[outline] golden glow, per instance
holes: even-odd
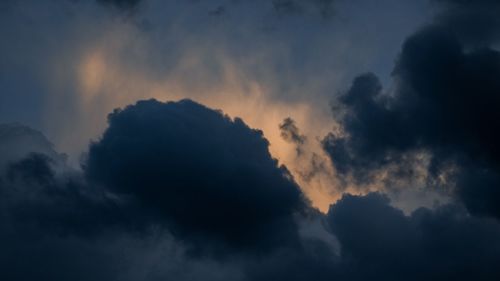
[[[83,51],[76,67],[78,109],[72,120],[61,120],[64,129],[62,134],[57,137],[60,141],[57,145],[63,151],[85,151],[90,137],[94,139],[100,135],[106,126],[106,115],[115,108],[122,107],[142,99],[154,98],[163,101],[189,98],[215,109],[220,109],[231,117],[241,117],[250,127],[262,130],[265,138],[269,140],[271,154],[289,169],[297,182],[316,207],[325,212],[339,195],[335,192],[333,170],[320,145],[318,139],[333,129],[333,123],[331,116],[318,113],[313,104],[301,100],[292,102],[272,97],[272,90],[260,83],[249,78],[239,65],[219,52],[208,54],[198,50],[187,50],[177,63],[162,76],[148,74],[150,70],[138,64],[133,67],[125,65],[119,54],[124,41],[137,40],[129,32],[117,32],[110,36],[105,36],[102,42]],[[298,156],[294,145],[286,142],[281,138],[278,125],[287,117],[293,118],[303,134],[309,139],[304,148],[304,155]],[[300,175],[312,169],[310,160],[313,155],[323,160],[324,168],[320,174],[308,180],[303,179]],[[215,83],[203,70],[205,58],[209,55],[220,69]],[[53,108],[60,106],[56,103],[56,99]]]
[[[83,96],[82,94],[82,98],[87,101],[91,99],[97,95],[101,88],[105,80],[104,79],[107,72],[106,68],[106,64],[102,56],[102,52],[95,51],[92,52],[84,59],[79,68],[79,81],[81,85]]]

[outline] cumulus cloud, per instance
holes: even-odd
[[[251,273],[266,277],[271,272],[258,274],[251,269],[259,264],[268,267],[278,259],[299,259],[311,245],[322,244],[325,250],[330,247],[316,238],[301,239],[299,220],[308,220],[320,216],[309,205],[286,169],[277,165],[277,161],[270,156],[267,142],[260,131],[251,129],[240,119],[234,119],[189,100],[166,103],[148,100],[114,111],[109,117],[109,126],[100,140],[92,143],[83,164],[84,172],[68,168],[58,169],[51,154],[36,150],[22,142],[36,132],[24,127],[11,137],[12,145],[34,151],[8,164],[0,173],[0,225],[0,243],[3,249],[0,261],[6,280],[27,280],[35,276],[57,280],[75,278],[79,280],[134,279],[154,280],[176,276],[181,280],[198,280],[227,278],[238,280]],[[175,271],[175,267],[186,268],[190,275]],[[37,131],[38,142],[50,143]],[[124,250],[131,256],[121,256]],[[22,259],[25,255],[31,256],[30,260]],[[215,257],[224,258],[220,264]],[[234,262],[223,257],[234,257]],[[158,245],[162,251],[154,250]]]
[[[496,221],[471,217],[459,206],[445,205],[433,210],[422,208],[407,216],[400,210],[391,206],[387,197],[378,193],[371,193],[365,196],[346,195],[329,209],[328,220],[333,231],[342,245],[341,274],[349,280],[365,280],[369,278],[388,280],[435,280],[442,279],[471,280],[489,280],[498,278],[500,273],[494,266],[500,254],[500,242],[498,238],[500,226]]]
[[[493,0],[468,1],[464,0],[432,0],[442,9],[438,13],[436,21],[456,33],[465,44],[470,47],[485,47],[492,43],[498,43],[500,36],[500,20],[497,15],[500,13],[500,2]]]
[[[0,119],[25,121],[45,130],[56,142],[57,150],[40,132],[21,125],[0,125],[0,268],[3,280],[281,280],[428,280],[445,279],[490,280],[500,278],[496,262],[500,256],[499,192],[498,107],[500,56],[496,48],[496,19],[492,15],[498,5],[493,1],[439,1],[433,22],[405,40],[393,72],[393,86],[383,88],[392,60],[408,31],[422,24],[419,1],[340,1],[318,0],[234,1],[83,0],[77,1],[5,1],[0,4],[0,33],[7,43],[0,46]],[[394,200],[396,188],[409,201],[419,201],[415,186],[430,192],[454,196],[450,204],[434,201],[429,208],[410,208]],[[333,121],[325,99],[359,71],[375,70],[355,78],[350,88],[333,101]],[[68,162],[58,149],[85,150],[80,167]],[[161,102],[150,97],[163,100],[182,99],[177,102]],[[388,193],[368,193],[371,189]],[[206,105],[183,98],[190,97]]]
[[[109,116],[109,126],[100,140],[91,145],[85,167],[86,176],[94,182],[101,184],[118,195],[129,196],[145,209],[151,209],[151,214],[168,223],[172,232],[183,239],[201,239],[200,243],[223,242],[219,247],[228,246],[258,251],[293,242],[297,233],[292,217],[294,213],[304,211],[307,204],[300,190],[285,167],[278,167],[277,161],[269,154],[267,142],[260,131],[250,129],[240,118],[233,119],[189,100],[185,100],[175,103],[163,103],[153,100],[139,102],[122,110],[117,110]]]
[[[52,159],[60,161],[64,161],[65,156],[56,152],[52,143],[48,141],[42,133],[23,125],[15,123],[9,124],[0,124],[0,170],[5,169],[10,163],[21,160],[31,153],[37,153],[47,155]]]
[[[385,280],[451,278],[491,279],[500,274],[494,264],[500,252],[500,224],[495,220],[472,217],[459,205],[444,205],[433,210],[422,208],[409,215],[390,205],[387,197],[378,193],[361,196],[345,195],[324,215],[311,208],[286,169],[270,156],[267,142],[260,131],[249,128],[241,119],[233,118],[189,100],[165,103],[154,100],[143,100],[109,114],[109,126],[100,139],[91,143],[87,156],[83,160],[83,172],[69,168],[59,173],[51,157],[43,153],[28,153],[24,158],[11,162],[0,174],[0,244],[3,250],[0,254],[0,265],[6,280],[28,280],[34,277],[55,280],[75,279],[80,280],[160,280],[166,278],[182,280],[362,280],[374,276]]]
[[[381,84],[373,74],[362,75],[355,79],[350,89],[338,99],[341,109],[345,111],[340,119],[346,134],[342,136],[331,134],[324,139],[324,147],[330,154],[340,174],[354,174],[356,180],[365,182],[373,180],[373,172],[392,163],[399,163],[399,168],[413,165],[410,155],[414,153],[427,154],[429,158],[425,165],[426,169],[426,177],[444,180],[446,186],[458,185],[460,190],[459,195],[471,211],[496,216],[500,215],[494,207],[499,198],[496,192],[499,183],[495,181],[500,155],[496,144],[500,141],[497,132],[500,127],[498,112],[500,85],[495,77],[500,76],[500,53],[493,49],[466,51],[456,37],[445,29],[435,26],[431,26],[420,30],[406,41],[393,73],[396,85],[393,93],[384,93]],[[470,178],[474,174],[488,174],[488,181],[479,176],[476,183],[471,183]],[[470,200],[464,195],[469,188],[474,195],[475,201]],[[411,168],[409,173],[398,173],[403,177],[417,177]],[[468,184],[464,186],[464,178],[468,178]]]

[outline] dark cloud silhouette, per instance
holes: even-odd
[[[500,79],[500,53],[493,49],[482,49],[466,52],[454,34],[437,26],[431,26],[421,30],[406,40],[393,73],[394,78],[397,83],[394,93],[390,95],[383,93],[380,83],[373,74],[362,75],[355,79],[349,91],[338,99],[338,108],[346,112],[339,118],[346,132],[345,136],[330,134],[324,139],[323,144],[341,175],[352,174],[360,181],[371,181],[370,172],[391,163],[398,163],[402,166],[412,165],[404,161],[406,156],[414,152],[431,153],[431,159],[428,170],[430,176],[439,176],[444,170],[452,168],[456,171],[447,181],[448,185],[459,185],[459,195],[472,212],[500,217],[498,210],[494,207],[500,200],[498,193],[500,182],[495,181],[498,177],[500,158],[500,151],[497,145],[500,141]],[[475,200],[465,198],[467,194],[474,194]],[[487,181],[480,175],[487,171],[488,177]],[[477,181],[471,180],[472,174],[478,175]],[[468,174],[467,179],[461,174]]]
[[[110,125],[101,140],[91,145],[84,174],[69,168],[63,169],[48,155],[41,152],[28,153],[22,158],[10,162],[0,173],[0,244],[3,250],[0,256],[0,266],[3,280],[29,280],[34,277],[55,280],[114,280],[118,279],[131,280],[120,267],[138,267],[138,271],[150,270],[151,265],[130,261],[130,257],[122,256],[120,248],[129,248],[128,242],[142,245],[131,254],[148,256],[151,249],[144,250],[150,238],[158,243],[167,238],[154,238],[151,233],[173,233],[179,245],[189,245],[189,257],[179,257],[186,265],[197,260],[204,261],[200,255],[193,260],[191,243],[197,243],[197,249],[237,256],[265,252],[271,256],[278,255],[283,263],[291,263],[306,254],[304,246],[322,241],[300,241],[294,216],[300,212],[315,216],[320,215],[311,210],[285,168],[279,167],[267,150],[268,144],[260,131],[250,129],[239,119],[233,119],[189,100],[167,103],[149,100],[116,111],[109,116]],[[274,274],[284,274],[283,269],[271,271],[275,258],[241,258],[233,269],[262,277]],[[29,139],[36,131],[23,127],[10,137],[11,144],[32,145],[19,140]],[[158,276],[179,276],[179,280],[193,280],[180,274],[166,273],[161,269]],[[269,271],[260,273],[250,269],[258,264],[267,267]],[[37,132],[37,142],[50,144],[43,135]],[[193,276],[209,280],[212,273]],[[161,268],[170,268],[168,257],[162,257],[167,264]],[[269,252],[270,248],[278,250],[276,255]],[[147,276],[146,280],[156,280],[154,276]],[[130,176],[123,182],[122,176]]]
[[[0,140],[4,146],[3,157],[10,149],[9,160],[0,172],[0,246],[3,250],[0,254],[0,268],[2,280],[31,280],[35,278],[55,280],[103,280],[113,277],[114,261],[106,259],[105,245],[95,239],[95,234],[102,225],[113,226],[104,218],[109,217],[111,206],[98,201],[92,189],[82,186],[77,174],[68,174],[69,170],[63,169],[64,162],[46,138],[39,132],[20,125],[3,125],[1,129],[2,133]],[[101,244],[98,248],[93,243]]]
[[[217,259],[205,261],[204,256],[193,256],[193,242],[201,253],[223,253],[229,257],[239,257],[228,272],[236,270],[244,276],[243,280],[300,280],[308,276],[328,276],[328,264],[335,259],[335,254],[327,243],[316,238],[301,238],[295,216],[301,214],[320,221],[322,215],[309,208],[300,191],[284,167],[279,167],[267,150],[268,144],[260,131],[250,129],[239,119],[231,119],[223,114],[188,100],[166,103],[148,100],[114,111],[109,117],[109,127],[98,142],[92,144],[87,158],[84,162],[85,174],[71,169],[61,169],[50,156],[41,152],[29,153],[23,158],[10,162],[0,173],[0,244],[3,250],[0,254],[0,264],[3,280],[29,280],[35,277],[54,280],[135,280],[126,273],[129,268],[142,272],[152,270],[157,276],[149,274],[139,279],[154,280],[163,276],[177,276],[179,280],[208,280],[216,273]],[[171,240],[190,255],[177,257],[175,263],[167,257],[174,253],[164,252],[156,263],[167,263],[155,270],[151,264],[136,261],[120,252],[137,242],[141,246],[130,253],[149,260],[158,254],[147,246],[150,239],[159,244],[166,239],[162,233],[173,233],[175,240]],[[171,266],[187,266],[192,262],[211,263],[212,271],[186,276],[166,271]],[[19,140],[29,138],[34,131],[23,127],[10,141],[23,145]],[[40,143],[51,144],[41,134],[37,133]],[[228,273],[231,280],[240,279]],[[161,233],[160,238],[155,238],[154,233]],[[230,259],[224,259],[224,264],[230,263]]]
[[[500,151],[497,147],[499,123],[499,52],[492,47],[497,41],[497,1],[441,1],[443,9],[436,19],[437,25],[421,30],[406,41],[394,71],[395,85],[387,94],[375,74],[364,74],[355,79],[350,90],[338,99],[334,109],[344,130],[327,136],[322,143],[341,177],[353,175],[358,182],[371,182],[375,173],[392,165],[389,176],[414,177],[412,154],[430,154],[427,169],[431,181],[451,172],[441,184],[451,185],[460,202],[431,209],[420,208],[409,215],[391,205],[385,195],[345,196],[332,206],[326,216],[311,209],[288,171],[269,155],[268,144],[261,132],[250,128],[242,121],[188,100],[177,102],[142,101],[109,114],[109,126],[100,139],[93,142],[82,164],[83,171],[68,167],[64,158],[41,133],[20,125],[0,125],[0,280],[8,280],[299,280],[436,280],[440,279],[477,280],[497,280],[500,274],[496,264],[500,256],[500,224],[496,220],[475,215],[499,216]],[[249,50],[261,53],[260,45],[279,49],[254,62],[267,64],[275,54],[288,56],[280,46],[291,46],[292,63],[278,63],[275,71],[286,75],[280,92],[293,95],[288,88],[289,80],[310,89],[307,99],[321,78],[313,73],[330,73],[333,59],[323,58],[338,41],[323,40],[325,33],[369,34],[364,28],[342,30],[335,25],[333,29],[310,23],[309,19],[332,14],[333,0],[289,1],[266,1],[255,4],[251,1],[232,1],[197,5],[157,2],[149,6],[158,17],[149,18],[150,14],[137,14],[153,27],[146,33],[174,26],[175,33],[156,33],[155,38],[170,38],[168,42],[152,40],[151,45],[164,47],[148,50],[148,59],[159,65],[161,79],[174,64],[168,61],[191,47],[178,35],[187,34],[204,50],[204,42],[223,42],[214,49],[237,53],[246,60]],[[8,41],[5,59],[21,53],[4,64],[4,92],[34,93],[37,99],[13,99],[25,109],[31,107],[25,100],[36,103],[47,98],[26,74],[26,69],[68,57],[81,58],[79,51],[65,55],[61,50],[88,49],[86,43],[96,32],[72,28],[74,17],[79,26],[93,22],[98,30],[106,29],[106,24],[85,3],[64,6],[61,13],[46,13],[47,18],[55,19],[45,49],[32,56],[33,47],[19,53],[18,47],[44,33],[43,20],[36,19],[43,4],[32,9],[16,8],[4,23]],[[308,142],[292,119],[285,119],[280,128],[283,138],[299,147]],[[327,168],[321,156],[305,153],[301,158],[311,162],[311,169],[298,172],[306,181]],[[241,38],[242,33],[266,21],[269,14],[278,29],[261,38],[252,32]],[[146,1],[91,0],[120,10],[133,11]],[[353,58],[364,56],[348,38],[337,37],[349,51],[339,52],[351,66]],[[225,16],[230,24],[209,25],[199,16],[208,14]],[[76,109],[61,96],[63,106],[73,115]],[[78,15],[79,7],[87,8],[90,14]],[[5,102],[4,108],[15,111],[12,102]],[[260,74],[278,82],[267,70]],[[193,82],[204,78],[197,75],[188,75]],[[315,78],[313,83],[303,83],[306,76]],[[128,52],[117,57],[134,59]],[[73,69],[70,64],[63,64],[61,70]],[[235,27],[212,33],[214,28]],[[244,75],[250,82],[259,76]],[[287,17],[291,14],[307,15],[303,17]],[[211,68],[196,67],[202,73]],[[70,128],[79,127],[69,120]]]
[[[451,205],[441,206],[434,210],[422,208],[407,216],[400,210],[389,205],[389,198],[377,193],[372,193],[365,196],[346,195],[329,209],[328,220],[332,229],[342,246],[339,273],[347,280],[365,280],[369,279],[386,280],[439,280],[443,279],[466,280],[493,280],[500,278],[500,271],[495,265],[500,253],[500,226],[496,221],[471,217],[459,207]]]
[[[15,180],[17,179],[25,181],[32,181],[39,184],[44,185],[50,184],[54,177],[54,173],[50,165],[52,159],[47,156],[43,154],[31,153],[24,159],[18,162],[13,163],[8,166],[7,173],[7,177],[11,180]]]
[[[234,247],[259,250],[293,242],[296,232],[292,215],[305,209],[307,203],[285,167],[279,167],[268,151],[268,142],[262,137],[262,132],[248,128],[240,118],[232,120],[220,113],[188,100],[164,103],[149,99],[109,114],[109,127],[100,140],[91,145],[85,170],[88,178],[121,196],[129,196],[144,208],[168,223],[174,234],[185,239],[201,240],[205,244],[215,242]]]
[[[22,158],[11,162],[0,173],[0,264],[3,280],[30,280],[34,277],[53,280],[155,280],[174,277],[178,280],[365,280],[369,278],[388,280],[459,279],[491,280],[499,278],[500,273],[495,265],[500,255],[500,225],[496,220],[473,217],[459,206],[447,205],[432,210],[422,208],[408,215],[393,207],[383,194],[370,194],[363,196],[346,195],[331,207],[327,217],[309,208],[300,191],[287,172],[269,155],[267,142],[260,131],[250,129],[239,119],[234,119],[189,100],[164,103],[148,99],[115,111],[109,115],[109,126],[100,139],[92,144],[84,164],[84,173],[56,165],[56,161],[45,153],[29,153]],[[300,234],[303,224],[314,222],[319,232],[311,236]],[[201,253],[224,254],[223,259],[213,255],[192,255],[193,243]],[[328,231],[335,235],[339,243],[340,255],[330,240],[335,240]],[[190,254],[178,255],[175,246]],[[18,139],[27,138],[22,134],[17,134]],[[28,136],[33,132],[23,129]]]
[[[0,173],[0,194],[4,195],[0,202],[4,210],[2,225],[12,227],[15,231],[29,226],[44,234],[67,235],[82,237],[89,237],[116,230],[124,232],[137,232],[145,227],[140,218],[141,213],[129,206],[107,197],[103,191],[88,185],[78,172],[69,169],[61,171],[61,167],[55,166],[55,161],[46,155],[37,153],[32,153],[25,158],[10,164],[6,169],[4,173]]]
[[[81,172],[72,168],[67,165],[65,155],[57,152],[50,141],[40,132],[19,124],[0,125],[0,158],[3,164],[0,168],[0,192],[3,196],[0,201],[5,210],[5,217],[9,220],[8,224],[34,224],[39,226],[49,233],[70,234],[80,236],[93,235],[100,232],[104,229],[117,229],[131,231],[139,230],[145,228],[141,212],[136,211],[133,206],[109,197],[99,187],[88,185]]]
[[[247,261],[246,272],[247,280],[265,280],[288,281],[315,280],[321,281],[332,280],[340,280],[337,266],[338,260],[337,256],[331,252],[323,243],[316,243],[316,247],[307,252],[286,252],[263,261]]]
[[[500,38],[500,20],[498,16],[500,12],[500,2],[495,0],[481,0],[477,1],[457,0],[433,0],[442,7],[443,11],[438,15],[437,20],[440,24],[444,25],[458,35],[464,43],[473,47],[483,47],[487,46],[493,42],[498,42]]]

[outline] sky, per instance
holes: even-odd
[[[0,192],[0,280],[403,280],[497,280],[500,276],[500,148],[500,7],[497,0],[185,0],[5,0],[0,3]]]

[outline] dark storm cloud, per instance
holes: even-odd
[[[500,2],[496,0],[481,0],[477,1],[459,0],[434,0],[443,10],[438,16],[437,21],[441,24],[445,25],[458,35],[466,44],[475,47],[483,47],[495,42],[499,42],[500,38],[500,19],[498,15],[500,12]]]
[[[466,280],[494,280],[500,278],[500,271],[496,265],[500,252],[500,226],[496,221],[471,217],[463,210],[456,206],[446,205],[433,210],[422,208],[407,216],[400,210],[390,206],[388,198],[380,194],[372,193],[365,196],[346,195],[329,209],[328,219],[332,229],[342,246],[342,263],[340,267],[341,274],[349,280],[365,280],[369,279],[384,280],[439,280],[443,279]]]
[[[1,280],[32,280],[37,278],[55,280],[95,280],[111,278],[112,261],[105,262],[105,257],[99,248],[93,248],[94,238],[82,243],[76,236],[82,237],[95,232],[107,214],[103,204],[95,204],[89,190],[78,184],[79,180],[75,177],[61,174],[63,163],[48,140],[39,132],[20,125],[1,125],[2,136],[0,140],[5,151],[1,151],[1,157],[8,156],[7,164],[0,169],[0,246],[3,250],[0,254]]]
[[[256,280],[291,281],[314,280],[320,281],[335,280],[340,280],[337,265],[338,261],[337,256],[330,252],[328,248],[322,243],[318,243],[308,252],[290,251],[263,261],[247,261],[246,270],[247,280]]]
[[[277,249],[283,263],[297,259],[304,254],[302,246],[322,241],[300,241],[294,215],[298,213],[313,215],[297,186],[284,167],[279,167],[267,150],[268,144],[260,131],[250,129],[239,119],[232,120],[220,112],[212,110],[188,100],[175,103],[165,103],[149,100],[114,112],[109,116],[110,126],[100,141],[91,145],[84,174],[58,163],[45,152],[52,152],[50,142],[39,132],[20,126],[5,126],[10,134],[4,133],[4,140],[10,141],[12,150],[16,145],[27,146],[19,150],[34,151],[8,162],[5,168],[0,170],[0,235],[2,280],[29,280],[34,277],[53,280],[108,280],[124,276],[126,271],[118,269],[125,265],[143,271],[153,266],[140,262],[130,263],[132,257],[120,256],[122,243],[143,243],[133,255],[157,255],[150,249],[144,250],[150,239],[162,244],[162,240],[151,236],[155,231],[173,233],[178,244],[189,246],[189,252],[193,253],[190,244],[197,242],[197,249],[237,256],[264,252],[274,257],[272,249]],[[268,263],[276,258],[262,259],[244,258],[239,260],[235,268],[246,272],[258,264],[272,268]],[[180,276],[178,280],[194,280],[181,275],[165,272],[161,268],[170,268],[174,262],[163,253],[161,262],[167,263],[159,269],[158,276]],[[188,263],[204,260],[190,255],[176,262]],[[196,279],[210,279],[216,272],[196,276]],[[43,149],[32,146],[33,142],[42,144]],[[255,275],[266,276],[271,273],[259,273],[252,270]],[[156,280],[154,276],[148,276],[146,280]],[[132,276],[124,280],[134,280]]]
[[[236,258],[224,279],[239,280],[238,275],[244,275],[243,280],[302,280],[308,276],[323,280],[335,272],[330,267],[336,256],[328,243],[317,238],[301,238],[295,215],[322,221],[322,215],[309,208],[300,191],[284,167],[279,167],[268,151],[268,143],[259,131],[250,129],[239,119],[231,119],[223,114],[188,100],[166,103],[148,100],[114,111],[109,117],[109,127],[98,142],[93,143],[84,164],[85,174],[65,167],[43,152],[31,153],[10,162],[0,173],[0,244],[3,250],[0,254],[0,266],[3,280],[29,280],[35,277],[53,280],[135,280],[126,274],[131,267],[140,272],[151,270],[157,273],[144,276],[140,280],[157,280],[156,278],[177,276],[179,280],[209,280],[217,274],[218,259],[205,261],[202,254],[193,256],[191,244],[196,243],[198,253],[210,252]],[[151,233],[173,233],[175,239],[171,243],[188,246],[188,256],[168,258],[174,253],[166,252],[161,255],[160,268],[155,270],[153,265],[133,260],[136,254],[148,261],[158,254],[147,246],[150,242],[163,243]],[[168,268],[198,263],[214,263],[208,273],[197,273],[190,277],[170,272]],[[23,146],[28,142],[20,142],[36,132],[22,126],[10,140]],[[140,247],[131,252],[132,257],[120,253],[131,246],[127,243],[139,243]],[[41,134],[37,132],[38,142],[50,144]],[[195,265],[187,270],[201,271]],[[224,264],[232,264],[230,260],[224,258]]]
[[[44,185],[49,184],[53,180],[54,176],[54,172],[50,166],[52,159],[47,156],[43,154],[32,153],[27,157],[18,162],[16,162],[8,166],[7,173],[7,177],[11,180],[17,179],[27,181],[32,181],[39,184]]]
[[[88,178],[107,187],[111,191],[122,196],[129,196],[162,220],[168,222],[174,235],[186,240],[191,238],[205,244],[215,242],[223,245],[257,251],[295,242],[296,230],[292,217],[293,213],[302,211],[307,203],[285,167],[279,167],[268,151],[268,143],[259,131],[250,129],[238,118],[232,120],[220,113],[188,100],[178,102],[162,103],[155,100],[139,102],[122,110],[117,110],[109,116],[109,127],[98,142],[91,144],[85,169]]]
[[[249,128],[240,118],[233,119],[189,100],[165,103],[152,100],[142,101],[111,113],[108,128],[100,139],[92,143],[83,164],[83,171],[72,169],[41,133],[19,125],[0,126],[0,280],[7,280],[279,280],[499,280],[500,226],[497,220],[472,216],[479,214],[499,214],[499,184],[498,115],[498,52],[492,49],[469,50],[462,45],[466,37],[446,26],[443,21],[442,28],[427,28],[407,40],[394,73],[397,83],[394,95],[385,95],[376,75],[368,74],[358,77],[349,91],[339,99],[336,110],[343,111],[340,120],[347,135],[331,133],[323,142],[341,176],[353,173],[359,181],[371,181],[372,171],[393,163],[402,164],[398,176],[413,176],[407,154],[422,150],[432,155],[429,172],[437,177],[446,169],[452,169],[456,193],[472,215],[458,204],[418,210],[409,215],[392,206],[384,195],[344,196],[325,216],[311,209],[285,167],[279,167],[268,151],[268,144],[260,131]],[[278,64],[278,71],[292,69],[293,75],[282,81],[302,84],[300,77],[314,76],[303,69],[324,70],[319,61],[331,67],[323,52],[332,46],[323,41],[325,30],[312,25],[302,31],[284,21],[283,30],[294,34],[294,40],[273,32],[284,45],[291,44],[294,64]],[[32,69],[33,60],[47,57],[45,51],[31,56],[22,55],[22,66],[16,70],[16,58],[1,69],[7,85],[30,85],[25,69]],[[170,20],[179,13],[185,21],[173,21],[173,26],[189,26],[173,34],[187,33],[207,24],[202,21],[193,26],[179,9],[161,9],[157,7],[185,7],[180,2],[160,3],[154,7],[163,21],[152,22],[151,26],[170,25]],[[87,41],[74,40],[67,34],[85,35],[84,30],[69,28],[62,36],[46,37],[57,46],[47,45],[58,57],[64,48],[71,50]],[[33,41],[32,33],[13,28],[6,19],[3,26],[13,30],[7,54],[22,54],[17,49]],[[250,24],[229,24],[241,34],[256,22],[254,15],[274,8],[272,0],[260,3],[258,12],[250,10],[252,0],[235,15],[248,15]],[[247,39],[222,41],[245,56],[257,46],[271,39],[258,39],[251,32]],[[291,118],[282,124],[284,138],[302,146],[307,140]],[[154,49],[152,57],[165,70],[171,66],[158,53],[176,57],[186,45],[165,44],[175,50]],[[68,27],[67,21],[51,14],[47,17],[56,21],[47,29],[38,29],[42,20],[31,22],[38,34],[57,34],[55,27]],[[273,1],[297,6],[300,14],[333,1]],[[141,1],[100,1],[121,9],[137,8]],[[204,32],[211,43],[216,41],[206,28],[192,35],[201,41]],[[71,115],[58,112],[57,119],[65,119],[77,112],[66,103],[61,102]],[[324,163],[312,155],[312,171],[324,169]],[[218,10],[219,5],[209,4],[196,15]],[[28,113],[32,99],[19,99],[19,103]],[[362,53],[349,47],[349,62]],[[169,32],[156,35],[178,41],[183,41]],[[45,96],[33,85],[34,91],[22,91],[38,97]],[[227,5],[223,13],[232,14],[234,6]],[[316,57],[302,52],[311,47]],[[66,15],[71,18],[80,13],[73,11]],[[87,14],[80,22],[91,22]],[[315,228],[310,228],[310,220],[315,220]],[[79,127],[68,120],[71,129]],[[13,40],[19,33],[24,40]],[[12,103],[4,103],[3,108],[10,108]],[[290,13],[284,8],[278,15]],[[302,232],[314,232],[309,238]],[[68,45],[61,38],[76,43]],[[97,20],[98,29],[104,26]]]
[[[44,154],[32,153],[25,158],[10,164],[0,175],[0,193],[2,197],[0,203],[4,211],[1,222],[6,230],[17,231],[24,228],[32,228],[41,235],[65,235],[81,237],[93,237],[104,233],[118,230],[124,232],[137,232],[145,227],[141,213],[127,205],[107,197],[102,190],[86,185],[85,181],[77,171],[73,171],[66,167],[67,170],[61,171],[61,167],[56,166],[55,160]]]
[[[67,166],[65,155],[57,152],[49,140],[40,132],[19,124],[2,124],[0,128],[0,177],[1,183],[0,192],[3,196],[0,201],[7,210],[6,214],[12,215],[10,223],[19,222],[33,223],[46,226],[53,231],[73,232],[80,234],[89,234],[103,225],[123,225],[121,213],[127,210],[117,211],[117,207],[112,200],[107,200],[102,192],[85,184],[85,180],[78,172]]]
[[[341,174],[354,173],[359,180],[370,181],[369,172],[390,163],[403,163],[404,155],[417,151],[431,152],[430,174],[436,176],[444,169],[451,167],[458,169],[454,177],[449,181],[455,181],[460,188],[459,194],[471,211],[500,217],[500,213],[494,206],[500,201],[498,176],[500,161],[500,150],[497,144],[500,143],[500,79],[500,52],[487,48],[471,51],[465,51],[460,42],[451,32],[436,26],[431,26],[418,31],[405,42],[393,73],[394,78],[397,83],[395,93],[391,95],[383,94],[379,80],[372,74],[362,75],[355,79],[349,91],[338,99],[339,109],[346,111],[340,120],[348,136],[344,137],[332,134],[326,137],[323,143],[326,150],[332,156],[333,162]],[[474,194],[474,199],[466,198],[467,194]],[[475,181],[470,179],[473,175],[478,175]],[[480,174],[488,174],[487,180]]]
[[[51,158],[58,155],[51,147],[50,143],[39,133],[24,127],[4,126],[3,142],[11,145],[10,150],[17,145],[36,152],[9,162],[3,180],[10,198],[11,210],[21,210],[23,205],[22,218],[47,226],[53,230],[82,235],[92,234],[102,230],[117,229],[124,231],[146,230],[153,225],[166,226],[177,237],[186,243],[194,245],[194,250],[211,249],[218,253],[229,252],[235,249],[258,253],[275,248],[298,246],[298,228],[293,217],[297,213],[308,212],[308,204],[286,168],[278,165],[268,152],[268,143],[260,131],[250,129],[238,118],[232,120],[223,114],[188,100],[175,103],[163,103],[153,100],[139,102],[122,110],[115,110],[109,117],[109,127],[99,141],[91,145],[87,160],[84,164],[85,176],[64,166],[63,160],[59,165]],[[31,143],[42,144],[42,150]],[[34,200],[23,200],[27,195]]]
[[[360,196],[346,195],[332,207],[326,217],[308,207],[297,187],[284,168],[280,168],[268,153],[268,144],[260,132],[249,128],[239,119],[234,119],[189,100],[164,103],[148,99],[109,114],[109,126],[100,140],[91,144],[87,159],[84,163],[85,173],[62,168],[47,153],[31,153],[8,164],[0,174],[0,235],[2,280],[30,280],[34,277],[53,280],[155,280],[174,277],[179,280],[365,280],[369,277],[387,280],[415,280],[443,278],[486,280],[497,278],[500,274],[495,264],[500,252],[500,225],[494,220],[471,217],[458,206],[443,206],[434,210],[420,209],[407,216],[400,210],[390,206],[387,198],[379,194]],[[322,230],[322,236],[299,236],[298,216],[316,222]],[[188,255],[175,255],[175,247],[164,248],[165,234],[172,232],[174,237],[168,245],[188,245]],[[202,251],[223,254],[234,259],[214,259],[214,255],[191,255],[193,242]],[[328,240],[333,238],[323,224],[336,236],[340,245],[340,257]],[[33,133],[25,128],[22,132],[29,136]],[[15,137],[21,139],[28,137],[21,133]],[[180,274],[178,267],[191,274]],[[40,134],[42,143],[50,143]]]

